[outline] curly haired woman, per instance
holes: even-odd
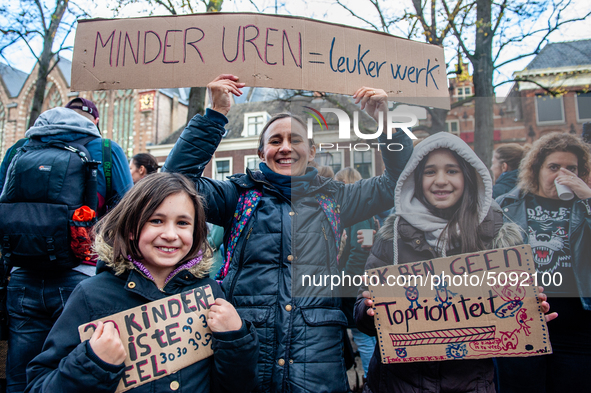
[[[505,358],[497,359],[501,392],[575,392],[588,391],[590,385],[587,373],[591,362],[591,266],[588,259],[591,254],[591,190],[586,182],[590,172],[588,148],[575,136],[565,133],[552,133],[537,140],[521,163],[518,187],[497,199],[507,218],[522,227],[525,242],[531,245],[539,278],[553,278],[551,285],[545,285],[545,291],[552,300],[552,308],[561,316],[548,326],[553,351],[553,355],[522,358]],[[560,200],[554,182],[570,187],[576,197],[570,200]]]

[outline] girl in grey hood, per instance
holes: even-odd
[[[459,138],[449,133],[442,132],[429,137],[417,145],[397,184],[395,196],[395,214],[389,217],[379,232],[366,265],[366,270],[393,264],[414,262],[452,255],[520,244],[523,240],[515,224],[504,224],[501,210],[492,199],[492,181],[488,170],[468,145]],[[382,364],[379,357],[380,352],[376,350],[371,360],[364,392],[494,392],[493,363],[491,359],[390,364]],[[356,303],[355,318],[359,330],[373,337],[377,334],[374,323],[374,312],[369,292],[363,290]],[[549,309],[544,293],[539,295],[546,313]]]

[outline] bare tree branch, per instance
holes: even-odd
[[[366,23],[374,28],[374,29],[379,31],[380,29],[373,23],[362,17],[358,15],[349,8],[339,0],[336,0],[337,4],[338,4],[346,10],[350,12],[352,16]]]

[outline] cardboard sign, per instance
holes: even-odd
[[[419,262],[388,266],[367,271],[376,314],[375,321],[380,343],[382,363],[470,359],[505,356],[509,357],[548,354],[552,352],[546,324],[538,299],[537,278],[530,245],[490,250]]]
[[[177,16],[118,19],[79,20],[73,54],[71,87],[74,91],[138,88],[166,88],[204,86],[221,73],[232,73],[248,86],[299,89],[338,93],[351,95],[362,86],[381,88],[398,101],[445,108],[449,109],[449,96],[443,47],[412,41],[387,34],[295,17],[245,13],[209,13]]]
[[[90,339],[99,321],[114,323],[126,348],[127,353],[125,373],[118,386],[116,392],[123,392],[175,372],[212,355],[212,334],[207,324],[207,317],[210,306],[216,301],[209,285],[175,295],[84,324],[78,327],[81,341]]]

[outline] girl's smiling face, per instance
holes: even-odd
[[[437,209],[446,209],[454,206],[461,200],[464,190],[464,175],[457,160],[449,149],[438,149],[431,152],[428,157],[422,175],[422,190],[427,201]]]
[[[163,287],[166,279],[180,261],[188,254],[192,247],[195,217],[195,208],[189,196],[184,192],[178,192],[167,197],[153,213],[141,230],[138,243],[139,249],[143,259],[141,261],[153,276],[159,288]]]

